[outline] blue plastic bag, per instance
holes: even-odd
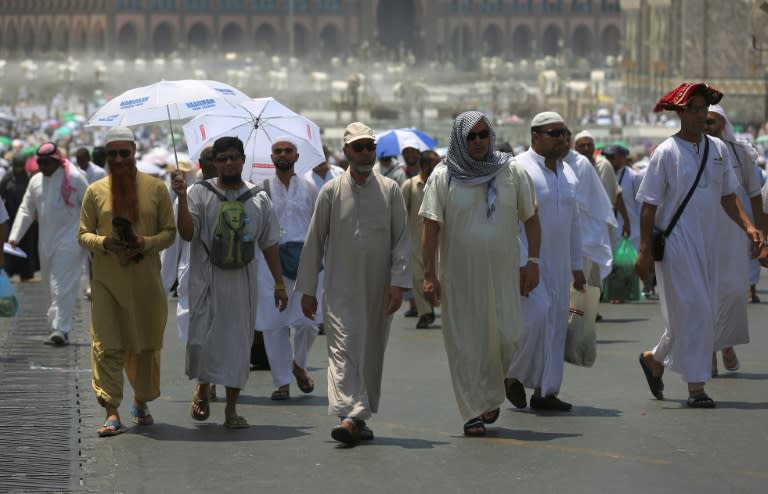
[[[0,317],[14,317],[18,311],[19,305],[17,296],[8,276],[4,270],[0,270]]]

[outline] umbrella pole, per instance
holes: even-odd
[[[167,112],[170,131],[172,139],[172,144],[173,148],[176,167],[177,171],[179,168],[177,154],[177,152],[175,144],[174,132],[173,131],[171,118],[169,105],[166,105]]]

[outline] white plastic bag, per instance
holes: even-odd
[[[579,291],[571,287],[570,296],[568,326],[565,349],[565,361],[578,366],[590,367],[594,364],[596,357],[596,317],[599,303],[600,291],[598,287],[586,286],[584,291]]]

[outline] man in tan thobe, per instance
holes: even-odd
[[[295,290],[302,293],[302,311],[312,320],[317,312],[317,294],[318,272],[325,266],[323,311],[328,349],[328,390],[329,414],[338,416],[342,422],[331,433],[334,439],[348,445],[355,445],[361,440],[373,440],[373,434],[364,421],[378,410],[380,396],[383,360],[393,313],[400,307],[402,300],[401,290],[411,287],[410,257],[407,215],[402,194],[397,183],[372,172],[376,146],[372,129],[357,121],[347,127],[344,134],[344,153],[351,166],[344,174],[329,181],[320,190],[301,257]]]
[[[137,425],[151,425],[153,421],[146,404],[160,395],[160,356],[167,317],[167,301],[161,278],[159,252],[173,244],[176,231],[170,196],[164,184],[155,178],[137,171],[135,158],[136,144],[131,130],[125,127],[114,127],[106,135],[106,149],[110,175],[89,185],[82,202],[78,243],[93,254],[92,305],[92,320],[91,324],[93,385],[98,401],[106,410],[106,422],[97,431],[99,436],[112,436],[126,431],[117,412],[123,397],[123,371],[127,376],[135,393],[130,411]],[[113,220],[120,217],[129,225],[121,236],[114,228]]]

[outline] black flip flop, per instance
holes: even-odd
[[[484,424],[491,424],[495,423],[498,419],[500,415],[500,409],[496,407],[496,409],[485,412],[480,418]],[[490,416],[486,418],[486,414],[490,414]]]
[[[659,400],[663,400],[663,391],[664,387],[663,382],[661,377],[653,376],[652,370],[645,360],[642,353],[641,353],[639,357],[639,362],[646,378],[648,384],[651,392],[655,398]]]
[[[485,425],[480,417],[472,419],[464,424],[463,429],[464,435],[470,437],[476,437],[485,436],[486,432]]]
[[[688,407],[695,408],[715,408],[716,406],[715,402],[703,391],[688,398],[687,403]]]

